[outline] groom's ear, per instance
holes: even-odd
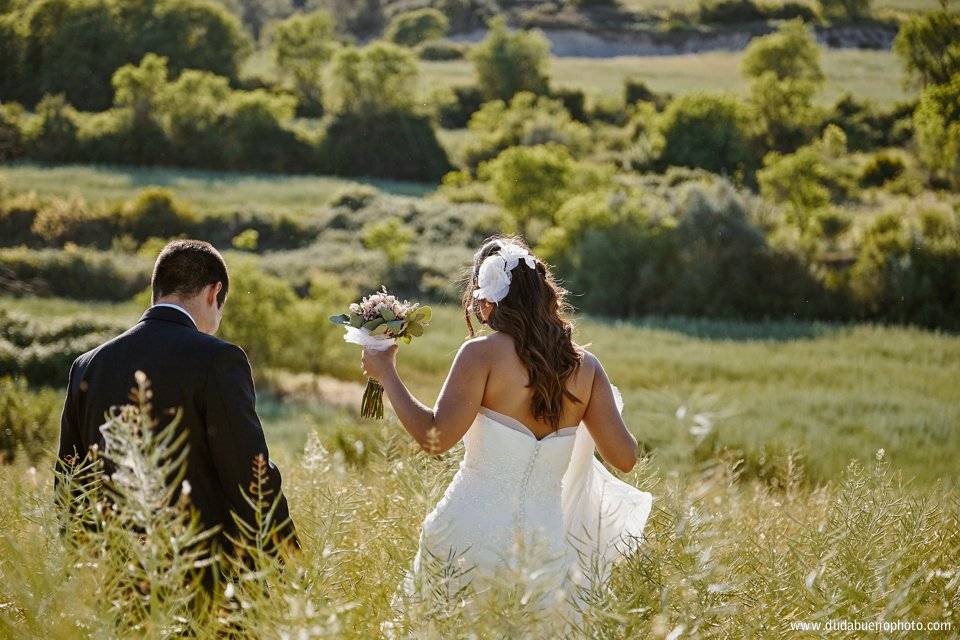
[[[223,286],[222,282],[218,281],[213,283],[206,288],[206,294],[205,296],[207,305],[215,305],[219,308],[221,305],[218,299],[218,296]]]

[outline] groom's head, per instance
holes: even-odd
[[[229,278],[225,261],[219,252],[207,242],[195,240],[176,240],[167,244],[160,253],[155,264],[151,282],[153,303],[171,303],[179,305],[188,311],[196,323],[199,330],[213,335],[218,329],[229,285]]]

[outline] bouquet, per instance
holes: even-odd
[[[382,286],[381,290],[363,298],[360,303],[352,303],[349,308],[349,313],[331,316],[329,321],[345,327],[344,341],[379,351],[385,350],[399,341],[408,344],[416,337],[422,336],[425,326],[429,324],[432,317],[431,307],[399,300]],[[378,381],[368,378],[361,404],[361,417],[383,419],[383,387]]]

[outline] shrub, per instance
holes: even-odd
[[[415,237],[414,233],[398,216],[392,216],[381,220],[364,224],[361,233],[361,238],[364,245],[367,249],[379,251],[385,255],[389,265],[394,266],[398,265],[406,259],[410,250],[411,244]]]
[[[437,181],[452,168],[445,150],[438,140],[430,118],[404,112],[364,115],[344,113],[336,116],[329,122],[317,150],[320,172],[338,175],[379,177],[430,182]],[[364,131],[364,136],[357,136],[357,131]]]
[[[469,56],[475,67],[480,89],[487,100],[509,100],[517,93],[527,91],[538,94],[546,93],[548,86],[547,66],[549,59],[549,43],[541,33],[519,31],[511,34],[504,18],[498,17],[490,22],[487,38],[471,49]]]
[[[273,55],[280,70],[292,81],[301,104],[307,111],[316,113],[321,110],[323,93],[322,88],[323,70],[332,58],[337,47],[334,18],[327,11],[319,10],[306,14],[295,14],[275,25],[272,32]]]
[[[919,156],[935,175],[955,185],[960,185],[960,73],[957,73],[949,83],[941,85],[931,85],[922,93],[920,101],[914,115],[914,127]]]
[[[481,162],[495,157],[506,148],[518,145],[531,145],[555,143],[565,146],[576,156],[581,155],[589,149],[591,141],[590,129],[582,124],[574,121],[559,101],[537,96],[527,91],[514,96],[508,104],[500,100],[488,102],[470,118],[469,127],[473,136],[464,153],[466,166],[474,170]]]
[[[0,162],[7,162],[15,160],[24,155],[25,151],[21,120],[22,109],[17,105],[0,104]]]
[[[822,15],[828,18],[839,19],[854,20],[860,18],[869,14],[872,2],[869,0],[818,0],[821,10]]]
[[[224,315],[220,330],[221,337],[240,346],[246,351],[255,371],[261,376],[264,368],[284,368],[296,371],[324,372],[329,365],[325,352],[340,333],[335,326],[328,322],[329,309],[344,307],[349,301],[350,293],[331,280],[314,280],[306,299],[299,299],[290,284],[259,269],[254,262],[235,260],[231,266],[231,277],[234,284],[227,303],[229,310]]]
[[[54,198],[38,210],[34,219],[31,232],[48,244],[62,246],[68,242],[83,245],[94,245],[105,246],[118,230],[119,226],[117,217],[110,212],[89,207],[82,198],[76,196],[69,199]]]
[[[535,219],[551,221],[565,199],[574,168],[574,162],[568,150],[560,145],[553,144],[528,147],[509,147],[495,159],[484,163],[479,170],[480,177],[490,182],[497,200],[512,216],[517,229],[524,231],[528,222]]]
[[[61,94],[54,96],[45,96],[36,107],[36,114],[28,123],[26,133],[27,155],[38,160],[66,162],[77,161],[79,154],[78,129],[78,116],[76,110],[66,102],[65,97]]]
[[[105,109],[111,102],[111,77],[118,68],[152,51],[169,59],[171,72],[177,74],[187,68],[205,70],[235,79],[240,60],[249,46],[239,21],[218,4],[197,0],[171,0],[143,3],[133,6],[119,5],[109,0],[42,0],[28,4],[15,14],[24,34],[24,69],[32,70],[19,85],[17,99],[32,105],[45,94],[64,94],[69,102],[85,110]]]
[[[407,113],[412,112],[415,105],[419,71],[416,60],[410,51],[387,42],[375,42],[362,48],[343,47],[335,55],[330,65],[324,101],[326,110],[334,114],[348,114],[360,116],[374,116],[396,112]]]
[[[859,182],[861,186],[868,187],[877,187],[882,186],[888,182],[901,176],[906,169],[905,163],[900,157],[886,153],[880,153],[873,156],[865,166],[861,172]]]
[[[960,72],[960,14],[947,10],[940,10],[914,14],[900,27],[893,46],[894,52],[902,59],[909,78],[922,87],[932,85],[949,83],[954,76]]]
[[[960,329],[960,297],[957,293],[960,282],[960,224],[954,212],[925,209],[912,220],[892,211],[878,216],[865,232],[857,253],[857,260],[851,270],[850,281],[851,292],[861,314],[869,318],[878,318],[952,330]]]
[[[449,22],[445,15],[436,9],[425,8],[397,14],[390,22],[385,32],[386,39],[402,46],[412,47],[425,42],[438,39],[446,35],[449,26]]]
[[[760,7],[752,0],[699,0],[698,7],[699,20],[703,23],[710,24],[732,24],[760,21],[766,17]]]
[[[787,1],[764,4],[761,9],[766,18],[776,20],[787,20],[800,19],[808,23],[813,23],[818,21],[819,17],[817,11],[812,5],[805,2],[800,2],[788,0]]]
[[[8,464],[14,461],[19,453],[24,453],[30,461],[35,463],[41,459],[56,436],[61,406],[61,399],[57,393],[47,390],[32,392],[27,389],[25,381],[0,375],[0,464]],[[5,359],[3,342],[0,338],[0,368],[6,368],[2,363]]]
[[[562,88],[551,89],[550,97],[560,101],[564,108],[574,120],[581,122],[586,122],[588,118],[586,110],[586,95],[582,89]]]
[[[164,188],[153,187],[142,190],[132,201],[125,204],[120,212],[122,229],[141,241],[151,237],[170,237],[188,232],[197,221],[197,215],[184,204],[176,200],[172,192]]]
[[[674,166],[699,167],[717,173],[725,173],[742,177],[751,167],[753,160],[747,130],[747,116],[741,104],[734,99],[722,96],[698,95],[694,94],[675,99],[663,113],[659,131],[663,137],[663,146],[658,161],[663,167]]]
[[[0,291],[17,295],[27,294],[45,296],[57,296],[85,300],[125,301],[147,286],[150,276],[150,264],[135,258],[69,246],[63,250],[48,249],[37,251],[21,248],[0,249],[0,273],[10,273],[10,279],[0,278]]]
[[[761,194],[770,201],[789,204],[792,221],[800,228],[805,230],[810,220],[811,212],[846,198],[853,187],[855,177],[847,153],[845,136],[839,128],[830,125],[819,141],[799,149],[793,154],[782,155],[777,153],[768,154],[764,160],[764,168],[757,173]]]
[[[469,49],[467,45],[445,40],[425,42],[416,47],[416,52],[418,57],[423,60],[434,61],[446,61],[463,59],[467,56]]]
[[[467,126],[472,115],[480,109],[484,101],[482,95],[477,87],[471,86],[455,86],[451,88],[439,88],[436,93],[437,107],[437,117],[441,126],[450,129],[459,129]]]

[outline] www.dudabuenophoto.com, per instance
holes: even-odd
[[[860,620],[833,619],[824,621],[795,621],[790,623],[790,629],[796,631],[843,632],[860,631],[864,632],[887,633],[902,631],[948,632],[952,630],[952,622],[948,621],[887,620]]]

